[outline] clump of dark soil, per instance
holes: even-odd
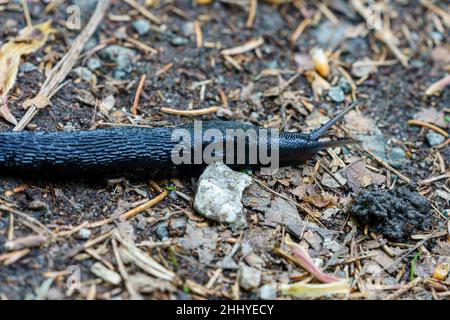
[[[375,188],[364,190],[358,194],[351,206],[350,211],[357,219],[362,224],[369,225],[369,230],[383,235],[390,240],[399,241],[403,241],[408,240],[411,235],[421,230],[426,230],[430,228],[431,221],[430,204],[427,199],[415,191],[413,187],[409,185],[405,185],[390,191],[382,191]]]

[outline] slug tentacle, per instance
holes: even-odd
[[[320,128],[313,130],[309,135],[310,139],[312,140],[316,140],[316,141],[325,134],[328,129],[330,128],[340,120],[341,120],[343,116],[358,105],[359,105],[359,101],[355,101],[347,107],[341,112],[336,116],[328,122],[320,127]]]

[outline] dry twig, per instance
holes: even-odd
[[[90,38],[97,28],[109,6],[110,0],[99,0],[96,8],[91,18],[85,28],[75,40],[69,50],[53,68],[50,72],[39,92],[37,96],[29,100],[25,101],[24,106],[28,106],[29,108],[24,116],[12,131],[19,131],[23,130],[39,111],[49,105],[52,97],[62,86],[62,82],[70,72],[77,61],[84,46]]]

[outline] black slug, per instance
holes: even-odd
[[[228,143],[235,147],[232,156],[228,160],[226,147],[214,149],[211,153],[217,160],[221,160],[234,168],[253,168],[270,166],[260,150],[267,150],[267,157],[277,165],[284,166],[302,163],[315,155],[318,151],[331,147],[354,143],[356,140],[319,141],[320,137],[346,113],[358,104],[355,102],[323,126],[307,134],[303,133],[283,132],[278,133],[233,121],[206,121],[201,123],[201,130],[197,131],[196,122],[171,128],[119,128],[74,132],[0,132],[0,176],[13,176],[17,175],[37,177],[58,178],[70,176],[88,178],[94,176],[143,176],[147,177],[162,176],[189,175],[204,167],[209,162],[201,156],[214,146],[223,146]],[[256,134],[245,136],[243,140],[229,133],[237,130],[251,131]],[[243,143],[243,149],[239,149],[238,143]],[[180,163],[180,159],[186,160]]]

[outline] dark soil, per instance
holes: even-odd
[[[350,211],[358,220],[363,225],[369,224],[369,230],[383,235],[387,238],[396,241],[407,241],[410,236],[421,231],[429,230],[431,223],[430,211],[431,207],[427,199],[417,192],[413,186],[405,185],[390,191],[384,191],[374,188],[370,188],[359,193],[354,200],[350,207]]]

